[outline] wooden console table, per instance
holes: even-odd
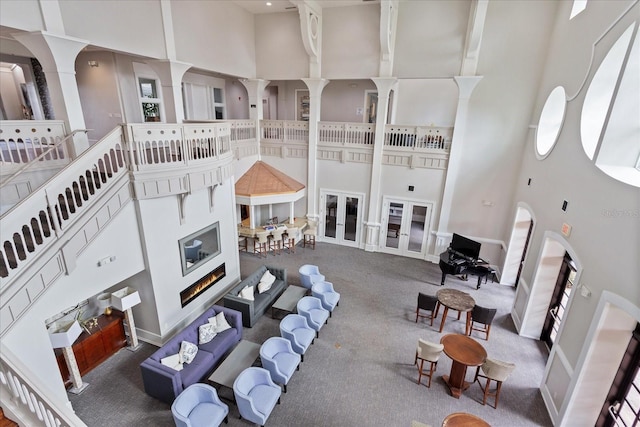
[[[103,362],[122,348],[127,345],[123,323],[123,314],[114,310],[111,315],[101,315],[97,317],[98,322],[98,326],[93,328],[91,335],[84,330],[72,347],[78,366],[81,376],[83,376]],[[55,349],[55,353],[58,364],[64,383],[67,388],[72,386],[70,375],[61,349]]]

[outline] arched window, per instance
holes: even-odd
[[[581,138],[584,151],[598,168],[615,179],[635,186],[640,187],[640,98],[638,94],[640,90],[640,47],[636,31],[637,22],[628,27],[613,45],[604,58],[590,83],[585,96],[581,117]]]

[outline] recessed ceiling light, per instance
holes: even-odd
[[[272,3],[270,2],[266,2],[266,6],[272,6]]]

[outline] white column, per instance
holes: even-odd
[[[65,36],[39,31],[37,32],[12,34],[15,39],[31,51],[41,64],[46,78],[54,113],[57,120],[64,120],[68,133],[81,129],[85,129],[85,122],[75,74],[75,61],[79,52],[88,45],[88,41]],[[74,136],[73,141],[68,147],[72,156],[76,157],[89,147],[89,143],[86,133],[80,132]]]
[[[125,319],[127,323],[129,331],[129,345],[128,349],[132,351],[138,350],[140,347],[138,340],[134,319],[132,311],[132,307],[125,310]]]
[[[83,382],[72,347],[62,347],[62,351],[71,379],[73,386],[68,392],[75,394],[79,394],[87,388],[89,384]]]
[[[260,124],[260,120],[262,120],[264,116],[263,111],[263,105],[262,101],[265,88],[271,81],[260,79],[243,79],[239,81],[245,86],[247,91],[249,104],[249,118],[255,122],[257,141],[259,146],[261,141]],[[258,146],[258,159],[261,159],[260,150]]]
[[[446,247],[445,240],[443,234],[448,232],[449,223],[451,212],[456,182],[461,172],[461,161],[464,150],[464,140],[468,118],[468,110],[470,97],[477,84],[482,78],[482,76],[471,76],[467,77],[457,76],[454,79],[459,89],[459,96],[455,119],[447,169],[442,199],[436,244],[436,253],[442,252]]]
[[[184,109],[181,84],[183,75],[193,65],[191,64],[168,60],[151,60],[146,63],[153,69],[160,79],[162,90],[162,101],[164,106],[166,123],[182,123],[184,119]]]
[[[314,220],[318,220],[317,200],[318,196],[317,191],[317,155],[318,133],[318,122],[320,121],[321,101],[321,95],[324,88],[330,81],[326,79],[318,79],[313,78],[309,79],[302,79],[309,89],[310,98],[309,113],[309,120],[308,124],[309,128],[308,157],[307,197],[307,218]]]
[[[378,247],[380,223],[380,207],[381,191],[382,169],[382,158],[384,147],[384,140],[386,120],[388,109],[388,104],[390,93],[394,86],[397,82],[397,78],[383,77],[372,78],[378,90],[378,102],[376,114],[375,140],[373,153],[368,212],[368,218],[365,224],[366,235],[365,238],[365,251],[375,251]]]

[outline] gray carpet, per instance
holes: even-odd
[[[450,312],[442,335],[438,331],[442,309],[432,328],[426,319],[415,323],[417,292],[434,293],[440,288],[440,271],[437,265],[418,260],[319,243],[315,249],[297,247],[297,252],[259,259],[251,254],[240,253],[242,278],[263,264],[288,267],[289,285],[299,285],[298,268],[304,264],[316,264],[341,295],[340,304],[305,355],[305,361],[289,382],[288,389],[266,423],[270,426],[410,426],[413,419],[437,427],[451,412],[469,412],[487,420],[493,427],[552,426],[539,390],[548,351],[541,342],[519,337],[509,314],[515,293],[513,288],[489,282],[476,291],[474,278],[467,282],[448,275],[445,286],[470,293],[479,305],[498,308],[488,342],[474,334],[490,357],[515,362],[518,366],[504,384],[498,409],[481,405],[482,392],[478,384],[474,384],[458,399],[452,397],[440,376],[450,372],[451,360],[443,353],[430,389],[417,383],[417,369],[413,362],[418,337],[438,342],[444,333],[464,333],[464,320],[460,321]],[[79,396],[69,396],[77,415],[90,426],[173,426],[169,406],[144,394],[138,364],[156,349],[147,343],[137,352],[122,350],[83,378],[91,386]],[[259,343],[271,336],[279,335],[278,322],[267,313],[253,328],[245,328],[244,338]],[[230,404],[229,426],[250,426],[247,421],[239,420],[237,408]],[[476,369],[469,369],[466,379],[471,381]],[[229,396],[229,390],[221,390],[220,396]]]

